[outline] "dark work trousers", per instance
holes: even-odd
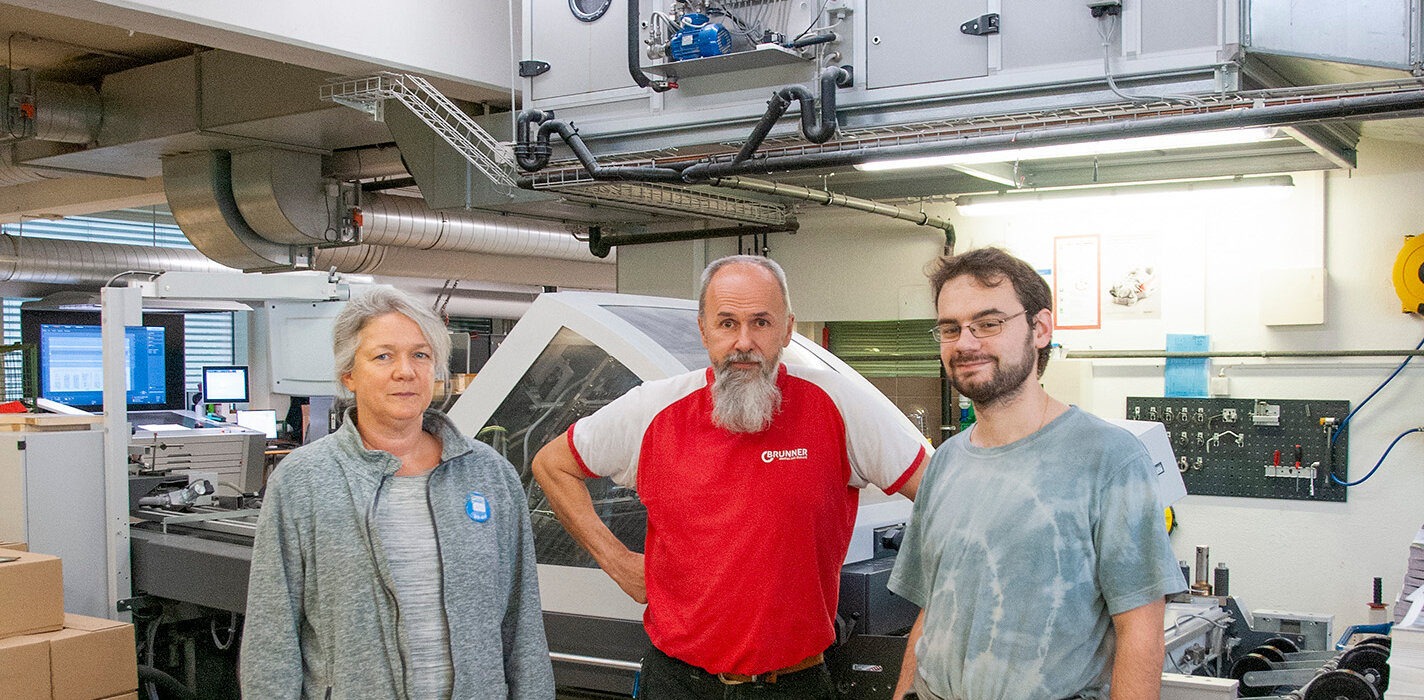
[[[643,659],[639,685],[638,700],[749,700],[767,698],[783,698],[799,700],[833,700],[835,696],[829,671],[823,664],[778,677],[775,683],[753,682],[729,685],[722,682],[717,675],[669,656],[653,647]]]

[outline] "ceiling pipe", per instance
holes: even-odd
[[[95,88],[34,79],[31,70],[0,69],[6,71],[7,97],[11,100],[18,98],[17,104],[5,104],[6,116],[4,122],[6,134],[22,139],[31,138],[39,140],[78,144],[89,144],[97,137],[103,114],[102,100]]]
[[[931,216],[924,212],[906,209],[870,200],[832,192],[738,176],[711,179],[708,183],[717,186],[815,202],[825,205],[843,207],[889,217],[939,229],[944,232],[947,246],[952,248],[955,243],[955,226],[947,220]]]
[[[604,233],[599,226],[590,227],[588,245],[590,253],[600,258],[607,257],[615,246],[620,246],[696,240],[704,240],[716,238],[765,235],[770,233],[795,232],[799,229],[799,223],[789,218],[787,224],[768,226],[740,226],[672,231],[661,231],[637,233]]]
[[[0,234],[0,282],[26,282],[56,284],[85,284],[102,285],[115,275],[132,270],[234,273],[238,271],[212,261],[198,250],[61,240]]]
[[[440,251],[535,257],[587,262],[601,262],[593,258],[582,242],[575,238],[572,230],[545,222],[502,215],[457,211],[440,211],[429,209],[421,199],[367,192],[361,199],[362,219],[361,242],[369,244]]]
[[[785,113],[792,101],[800,101],[801,130],[806,139],[813,143],[820,144],[830,140],[838,130],[835,90],[839,87],[844,88],[852,85],[852,75],[848,68],[831,66],[823,69],[819,75],[820,96],[819,100],[820,116],[818,121],[816,98],[810,91],[799,85],[791,85],[774,92],[767,109],[733,160],[736,164],[750,158],[760,146],[775,124]]]
[[[311,267],[322,270],[335,269],[339,273],[463,280],[477,280],[496,283],[546,285],[604,290],[613,290],[616,285],[616,267],[594,259],[585,251],[586,261],[579,261],[539,257],[525,257],[367,245],[366,244],[313,250]]]

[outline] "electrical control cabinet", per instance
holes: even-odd
[[[1349,402],[1337,400],[1217,399],[1130,397],[1126,399],[1126,418],[1161,422],[1169,435],[1188,494],[1344,502],[1347,488],[1339,482],[1349,481],[1347,465],[1348,433],[1337,429],[1349,412]]]

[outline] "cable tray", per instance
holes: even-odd
[[[390,72],[381,72],[367,76],[337,78],[321,87],[320,98],[360,110],[379,120],[383,120],[384,100],[395,99],[406,107],[477,169],[497,185],[514,186],[516,171],[512,150],[499,142],[425,79],[417,76]]]
[[[593,181],[580,170],[581,178],[575,176],[557,183],[540,183],[535,189],[557,190],[559,194],[574,200],[604,202],[631,208],[685,216],[692,215],[763,225],[780,225],[787,222],[788,210],[780,205],[763,201],[702,192],[667,184],[624,181]]]

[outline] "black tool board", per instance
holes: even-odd
[[[1333,418],[1337,427],[1349,413],[1348,400],[1289,400],[1267,399],[1127,397],[1125,418],[1163,422],[1189,494],[1341,502],[1345,502],[1347,488],[1329,477],[1332,472],[1341,481],[1349,481],[1347,465],[1348,430],[1336,437],[1332,446],[1321,418]],[[1295,469],[1295,446],[1300,445],[1301,469]]]

